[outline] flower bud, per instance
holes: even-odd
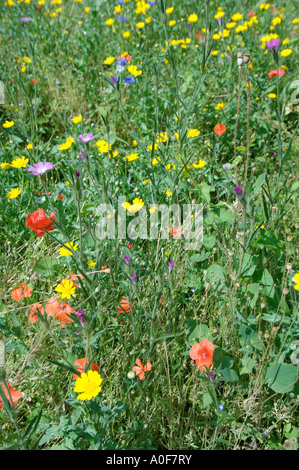
[[[243,59],[243,54],[240,52],[238,52],[237,55],[237,62],[239,67],[241,67],[243,63],[244,57]]]
[[[248,64],[248,63],[250,60],[250,54],[249,53],[245,53],[244,56],[244,63],[247,64]]]

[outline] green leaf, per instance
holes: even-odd
[[[199,342],[204,339],[208,339],[211,340],[211,333],[208,326],[204,324],[197,320],[186,320],[185,322],[185,326],[188,339],[189,343],[194,342],[194,341]]]
[[[56,261],[51,258],[48,258],[36,264],[35,267],[36,272],[42,276],[48,278],[54,275],[55,275],[55,269],[56,269],[58,265],[57,265]]]
[[[297,372],[297,367],[293,365],[289,364],[279,363],[272,363],[266,370],[265,382],[274,392],[279,393],[287,393],[293,390],[296,382],[298,381]]]

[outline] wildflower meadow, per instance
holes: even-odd
[[[298,306],[299,272],[297,233],[298,187],[298,123],[299,99],[298,52],[299,16],[295,0],[267,2],[235,0],[0,0],[0,248],[0,450],[85,450],[118,451],[172,451],[239,450],[299,450],[298,402],[299,324]]]

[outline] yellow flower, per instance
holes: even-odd
[[[2,162],[4,163],[1,163],[0,167],[1,165],[1,169],[2,168],[6,170],[10,168],[11,166],[11,164],[6,162]]]
[[[134,139],[132,143],[133,145],[134,146],[138,146],[138,142],[135,140]]]
[[[104,62],[105,65],[112,65],[112,64],[115,60],[115,58],[111,56],[107,58],[106,58]]]
[[[131,35],[129,31],[124,31],[122,34],[123,38],[128,39],[129,39]]]
[[[26,148],[30,150],[33,148],[33,144],[31,143],[29,143]]]
[[[12,167],[17,168],[26,168],[26,166],[29,161],[29,159],[23,156],[20,158],[16,158],[16,159],[12,161]]]
[[[233,15],[232,16],[231,18],[233,22],[236,22],[242,20],[242,14],[238,13],[237,13]]]
[[[289,38],[285,38],[282,43],[282,45],[288,45],[290,43],[290,39]]]
[[[25,56],[25,57],[22,58],[24,62],[29,63],[31,63],[31,59]]]
[[[236,26],[236,22],[230,22],[226,24],[226,28],[228,29],[232,29]]]
[[[215,50],[211,52],[211,55],[216,56],[218,54],[218,50]]]
[[[157,132],[156,137],[156,142],[166,142],[168,138],[166,131],[165,133],[161,132],[159,135]]]
[[[219,40],[221,38],[221,34],[216,33],[211,37],[215,40]]]
[[[76,244],[75,246],[73,242],[69,242],[71,243],[66,243],[64,246],[67,248],[61,247],[59,250],[59,254],[64,257],[65,257],[69,256],[73,254],[70,250],[71,248],[73,251],[77,251],[78,247]]]
[[[60,151],[67,150],[71,147],[73,142],[74,142],[74,139],[71,137],[67,137],[66,142],[60,145],[59,148]]]
[[[171,14],[173,12],[174,8],[175,7],[170,7],[166,9],[165,12],[167,14]]]
[[[221,18],[223,17],[225,13],[223,11],[219,11],[214,15],[214,19],[218,20],[217,19],[217,18]]]
[[[152,18],[151,17],[147,17],[146,19],[145,17],[145,21],[148,25],[152,20]]]
[[[105,24],[109,26],[113,25],[115,21],[113,18],[109,18],[109,19],[105,21]]]
[[[143,22],[138,22],[136,25],[136,26],[138,29],[142,29],[145,25],[145,23]]]
[[[268,94],[269,98],[274,99],[276,98],[276,94],[274,93],[270,93]]]
[[[297,290],[299,290],[299,272],[295,274],[293,278],[293,280],[295,283],[294,289]]]
[[[197,129],[190,129],[187,134],[187,137],[190,138],[197,137],[200,133],[201,132]]]
[[[193,167],[197,169],[203,168],[205,165],[206,164],[204,160],[199,160],[198,164],[193,163]]]
[[[299,17],[292,20],[293,25],[294,24],[298,24],[299,22]]]
[[[123,158],[126,159],[127,159],[128,162],[134,161],[135,160],[139,158],[139,157],[137,153],[132,153]]]
[[[175,25],[176,24],[176,20],[172,20],[170,21],[169,22],[169,26],[171,27]]]
[[[193,23],[197,22],[198,21],[198,17],[197,14],[191,14],[190,16],[189,14],[188,21],[188,22]]]
[[[9,199],[13,199],[18,197],[22,190],[19,188],[13,188],[15,189],[11,189],[7,194],[6,197]]]
[[[225,103],[221,102],[222,103],[218,103],[215,108],[215,110],[224,110],[226,105]]]
[[[69,299],[70,299],[71,296],[75,294],[76,290],[76,288],[73,282],[74,281],[65,280],[61,282],[63,283],[57,285],[55,289],[55,291],[62,293],[57,297],[64,299],[64,298]]]
[[[14,126],[14,121],[5,121],[5,123],[3,125],[4,128],[10,128]]]
[[[154,214],[158,208],[156,207],[158,206],[154,206],[150,208],[149,207],[149,212],[152,214]]]
[[[136,198],[133,200],[133,204],[126,202],[123,206],[127,211],[133,214],[141,210],[144,205],[144,203],[142,199]]]
[[[80,123],[82,119],[82,115],[77,115],[79,116],[75,116],[72,121],[74,124],[78,124]]]
[[[286,57],[293,53],[292,49],[288,48],[281,51],[281,56],[284,57]]]
[[[135,65],[131,65],[129,66],[128,67],[128,72],[133,75],[136,76],[140,76],[142,73],[142,71],[137,69],[137,66]]]
[[[87,370],[89,371],[87,373],[83,372],[80,377],[77,378],[75,384],[74,388],[74,392],[79,393],[77,397],[78,400],[89,401],[97,396],[101,391],[101,387],[102,379],[98,371]]]
[[[91,260],[86,264],[90,267],[93,268],[94,268],[96,264],[97,263]]]
[[[172,192],[168,189],[166,192],[166,194],[168,197],[172,196]]]
[[[100,153],[108,153],[108,144],[105,140],[101,140],[97,142],[96,143],[96,144]],[[111,150],[111,145],[109,145],[109,150]]]

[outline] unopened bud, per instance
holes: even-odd
[[[237,52],[237,62],[239,67],[241,67],[243,63],[244,57],[243,59],[243,55],[240,51],[238,54]]]
[[[245,54],[244,55],[244,63],[247,64],[250,60],[250,55],[251,54],[247,53]]]

